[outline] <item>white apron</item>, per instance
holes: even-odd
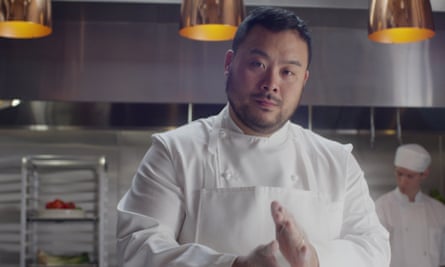
[[[194,239],[189,241],[200,243],[220,252],[239,255],[246,255],[258,246],[268,243],[275,239],[275,228],[270,210],[272,200],[278,200],[287,210],[293,214],[297,222],[305,231],[309,240],[313,242],[320,240],[333,239],[339,236],[342,217],[343,202],[332,202],[322,195],[317,194],[315,181],[312,170],[308,168],[299,171],[299,175],[293,174],[275,178],[284,182],[291,183],[293,187],[265,186],[252,186],[234,187],[238,179],[244,179],[244,177],[238,177],[232,167],[234,156],[243,157],[245,140],[238,140],[236,135],[225,138],[231,134],[223,131],[218,133],[213,132],[210,141],[209,149],[213,150],[215,156],[206,173],[214,173],[213,177],[206,178],[206,188],[199,191],[199,206]],[[296,152],[302,155],[300,167],[311,166],[304,154]],[[279,261],[283,267],[283,257],[279,254]],[[289,148],[295,152],[296,145]],[[268,168],[260,165],[254,168]],[[283,162],[287,156],[283,155]],[[307,177],[300,177],[303,173]],[[238,151],[233,151],[235,146]],[[226,151],[225,146],[229,147]]]
[[[403,248],[402,255],[396,252],[393,256],[395,264],[390,265],[393,266],[416,267],[420,266],[424,267],[433,266],[430,260],[429,250],[428,246],[429,242],[428,229],[424,203],[410,203],[401,207],[401,227],[395,229],[404,241],[403,244],[398,244]],[[397,263],[396,260],[403,261],[403,263]]]

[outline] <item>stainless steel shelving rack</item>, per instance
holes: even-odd
[[[29,267],[38,266],[37,255],[39,250],[52,255],[78,255],[82,253],[88,253],[91,263],[71,266],[94,267],[108,267],[106,251],[104,247],[105,209],[107,185],[106,173],[107,165],[105,157],[83,156],[36,155],[22,158],[21,166],[21,181],[22,191],[21,204],[20,267]],[[40,211],[45,209],[46,203],[57,198],[73,202],[85,212],[85,217],[79,218],[42,218]]]
[[[20,257],[20,225],[21,193],[21,167],[19,158],[2,158],[0,161],[0,239],[0,266],[5,267],[17,267]]]

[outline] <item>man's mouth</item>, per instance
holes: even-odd
[[[254,95],[254,99],[260,106],[267,107],[274,107],[279,105],[280,101],[279,102],[276,98],[269,94],[262,94],[260,95]]]

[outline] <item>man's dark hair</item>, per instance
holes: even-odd
[[[285,9],[273,7],[259,7],[252,10],[249,14],[243,21],[238,28],[232,43],[232,50],[236,53],[239,46],[244,40],[250,31],[254,26],[259,25],[271,31],[276,32],[286,30],[297,30],[302,38],[306,42],[308,49],[308,68],[311,61],[312,55],[311,38],[305,22],[291,11]]]

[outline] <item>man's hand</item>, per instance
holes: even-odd
[[[238,257],[233,264],[232,267],[279,267],[277,262],[276,255],[278,251],[278,242],[275,240],[270,243],[266,245],[258,246],[250,255],[242,257]]]
[[[307,239],[302,229],[296,224],[294,217],[283,208],[276,200],[271,203],[271,213],[275,223],[276,239],[278,242],[280,251],[292,267],[319,267],[318,258],[315,250]]]

